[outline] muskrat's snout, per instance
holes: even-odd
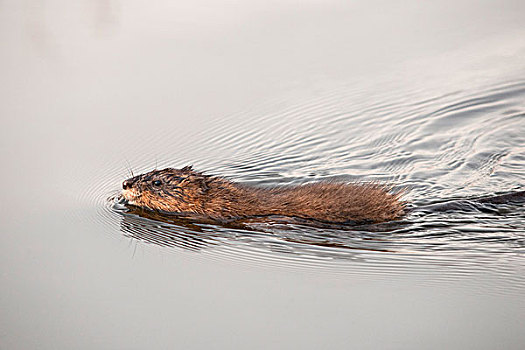
[[[139,190],[137,187],[137,181],[133,178],[129,178],[131,179],[124,180],[122,183],[122,187],[123,189],[121,193],[122,197],[130,204],[134,204],[131,202],[134,201],[139,197]]]
[[[126,190],[130,188],[131,188],[132,184],[132,181],[128,180],[125,180],[124,182],[123,180],[122,187],[125,191]]]

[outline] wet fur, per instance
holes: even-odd
[[[179,169],[171,169],[155,170],[129,179],[123,182],[124,189],[121,195],[132,205],[156,211],[175,213],[193,214],[224,222],[245,218],[277,215],[275,216],[293,217],[335,223],[359,223],[364,222],[375,223],[393,220],[404,214],[404,203],[399,198],[400,194],[390,193],[388,187],[377,184],[350,184],[335,182],[322,182],[290,187],[261,188],[239,184],[223,178],[206,175],[195,171],[190,166]],[[154,185],[160,180],[161,185]]]

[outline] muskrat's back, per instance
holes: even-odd
[[[399,198],[399,194],[390,193],[387,187],[377,184],[350,184],[330,182],[323,182],[291,187],[263,188],[243,185],[232,182],[223,178],[206,175],[195,171],[190,166],[180,169],[171,169],[155,170],[132,178],[123,182],[123,197],[132,205],[158,211],[202,215],[218,221],[229,221],[242,218],[276,215],[337,223],[364,222],[382,222],[396,219],[404,214],[404,204]]]

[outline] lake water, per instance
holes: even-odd
[[[176,2],[163,0],[153,2],[104,0],[72,2],[48,1],[0,2],[1,149],[0,298],[0,349],[300,349],[522,349],[525,343],[525,208],[523,200],[495,205],[476,202],[475,198],[525,189],[525,3],[517,1],[361,2],[314,1]],[[190,164],[199,170],[256,186],[294,185],[327,179],[377,181],[407,189],[404,198],[415,208],[450,200],[463,202],[458,210],[439,212],[413,211],[397,222],[339,230],[288,224],[261,224],[250,231],[196,223],[164,223],[115,209],[111,200],[132,169],[135,174],[163,167],[180,167]]]

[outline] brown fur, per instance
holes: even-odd
[[[399,200],[399,194],[389,193],[389,188],[378,184],[350,184],[331,182],[323,182],[291,187],[260,188],[238,184],[222,178],[205,175],[195,171],[190,166],[182,169],[171,169],[155,170],[129,179],[123,182],[123,197],[132,205],[158,211],[199,215],[220,221],[230,221],[235,219],[274,215],[301,218],[336,223],[367,222],[376,223],[395,219],[404,214],[404,203]]]

